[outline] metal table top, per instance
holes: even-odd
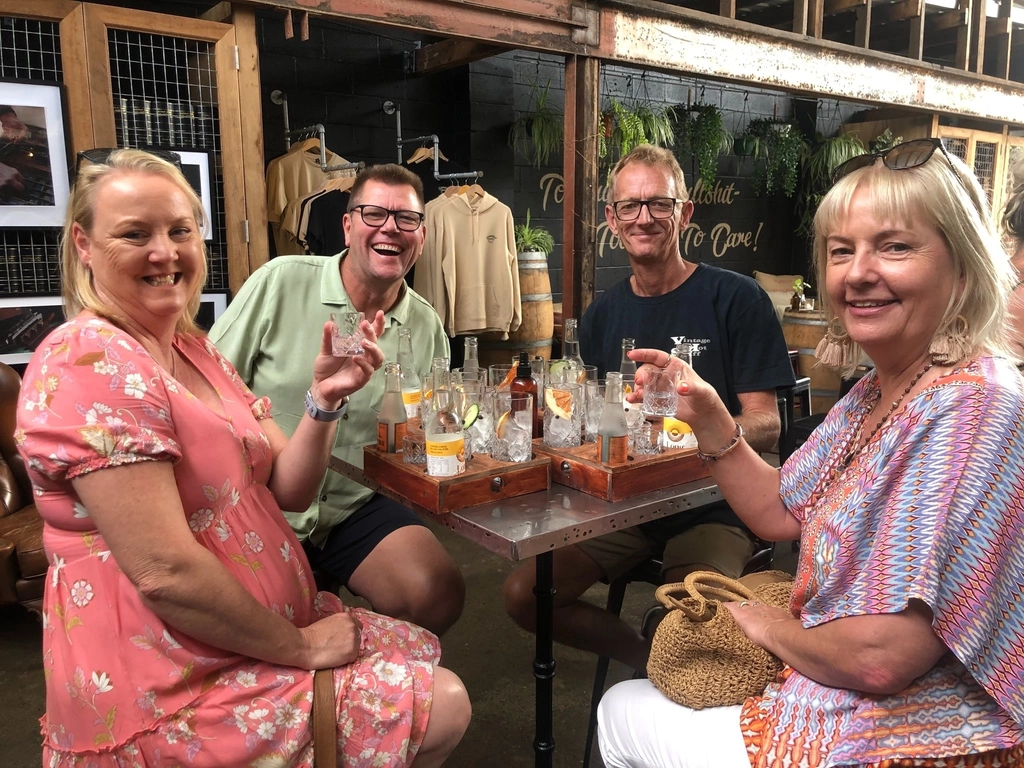
[[[640,495],[617,502],[609,502],[564,486],[553,484],[551,489],[452,512],[437,514],[418,506],[365,476],[361,468],[332,456],[330,468],[404,504],[494,553],[513,561],[518,561],[617,530],[629,528],[647,521],[702,507],[722,498],[715,483],[709,478]]]

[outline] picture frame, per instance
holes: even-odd
[[[63,85],[56,83],[0,78],[0,198],[0,227],[62,227],[70,189],[63,103]]]
[[[204,239],[208,241],[213,239],[213,213],[210,174],[209,154],[205,151],[180,149],[170,149],[180,156],[182,171],[192,187],[201,198],[205,215]]]
[[[213,324],[221,315],[226,310],[227,304],[227,294],[216,292],[204,292],[201,296],[201,301],[199,310],[196,319],[196,324],[205,331],[209,331]]]
[[[65,321],[61,296],[24,296],[22,297],[0,298],[0,361],[10,365],[21,365],[29,362],[36,347],[53,330]]]

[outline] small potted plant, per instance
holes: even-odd
[[[526,213],[526,219],[524,224],[516,225],[514,229],[515,242],[518,253],[525,253],[538,252],[550,255],[554,248],[554,238],[548,230],[542,227],[531,226],[530,219],[530,209]]]
[[[790,309],[793,311],[808,311],[814,308],[811,301],[806,298],[804,294],[805,289],[812,287],[810,284],[805,282],[802,277],[797,276],[793,284],[793,289],[794,293],[791,299]]]
[[[536,167],[546,166],[552,154],[557,154],[561,150],[563,141],[563,114],[548,104],[550,80],[541,88],[532,83],[532,96],[533,110],[525,113],[515,120],[510,129],[508,144]]]

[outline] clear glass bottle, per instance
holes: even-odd
[[[401,393],[407,418],[416,418],[420,417],[421,391],[421,382],[415,366],[415,358],[412,345],[411,328],[400,328],[398,332],[398,362],[401,367]]]
[[[465,347],[464,360],[462,368],[465,371],[476,370],[480,370],[478,344],[478,339],[474,336],[467,336],[465,339]]]
[[[612,465],[625,464],[628,460],[628,428],[625,413],[623,409],[623,396],[622,375],[614,371],[606,374],[605,396],[597,433],[598,437],[597,443],[598,457],[602,463]]]
[[[461,421],[457,413],[453,390],[450,385],[450,374],[445,366],[437,365],[433,373],[433,391],[429,418],[425,419],[424,427],[427,459],[427,473],[432,476],[443,477],[458,475],[465,471],[465,441]]]
[[[563,359],[568,360],[576,365],[573,367],[583,368],[584,362],[580,354],[579,346],[578,329],[577,320],[573,318],[566,318],[564,322],[563,347]]]
[[[619,372],[623,375],[635,375],[637,368],[636,362],[628,357],[628,352],[635,349],[635,339],[631,338],[622,338],[622,352]]]
[[[377,421],[378,430],[377,443],[377,450],[381,452],[395,453],[401,450],[402,443],[407,431],[407,416],[402,394],[401,365],[396,362],[387,362],[384,366],[385,386]]]

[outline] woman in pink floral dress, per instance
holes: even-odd
[[[312,669],[334,668],[340,766],[440,766],[469,724],[469,700],[457,676],[437,666],[440,650],[436,636],[412,624],[342,605],[335,595],[316,592],[305,555],[279,510],[305,509],[323,477],[338,422],[329,419],[384,361],[375,340],[382,329],[382,315],[364,324],[366,355],[339,359],[330,355],[330,327],[326,324],[309,396],[313,406],[290,441],[272,422],[268,400],[255,397],[192,322],[206,274],[201,203],[175,167],[142,151],[122,150],[81,172],[68,208],[62,249],[68,321],[42,342],[27,369],[19,405],[17,439],[32,478],[51,565],[44,604],[44,664],[48,709],[42,721],[46,766],[311,766]]]

